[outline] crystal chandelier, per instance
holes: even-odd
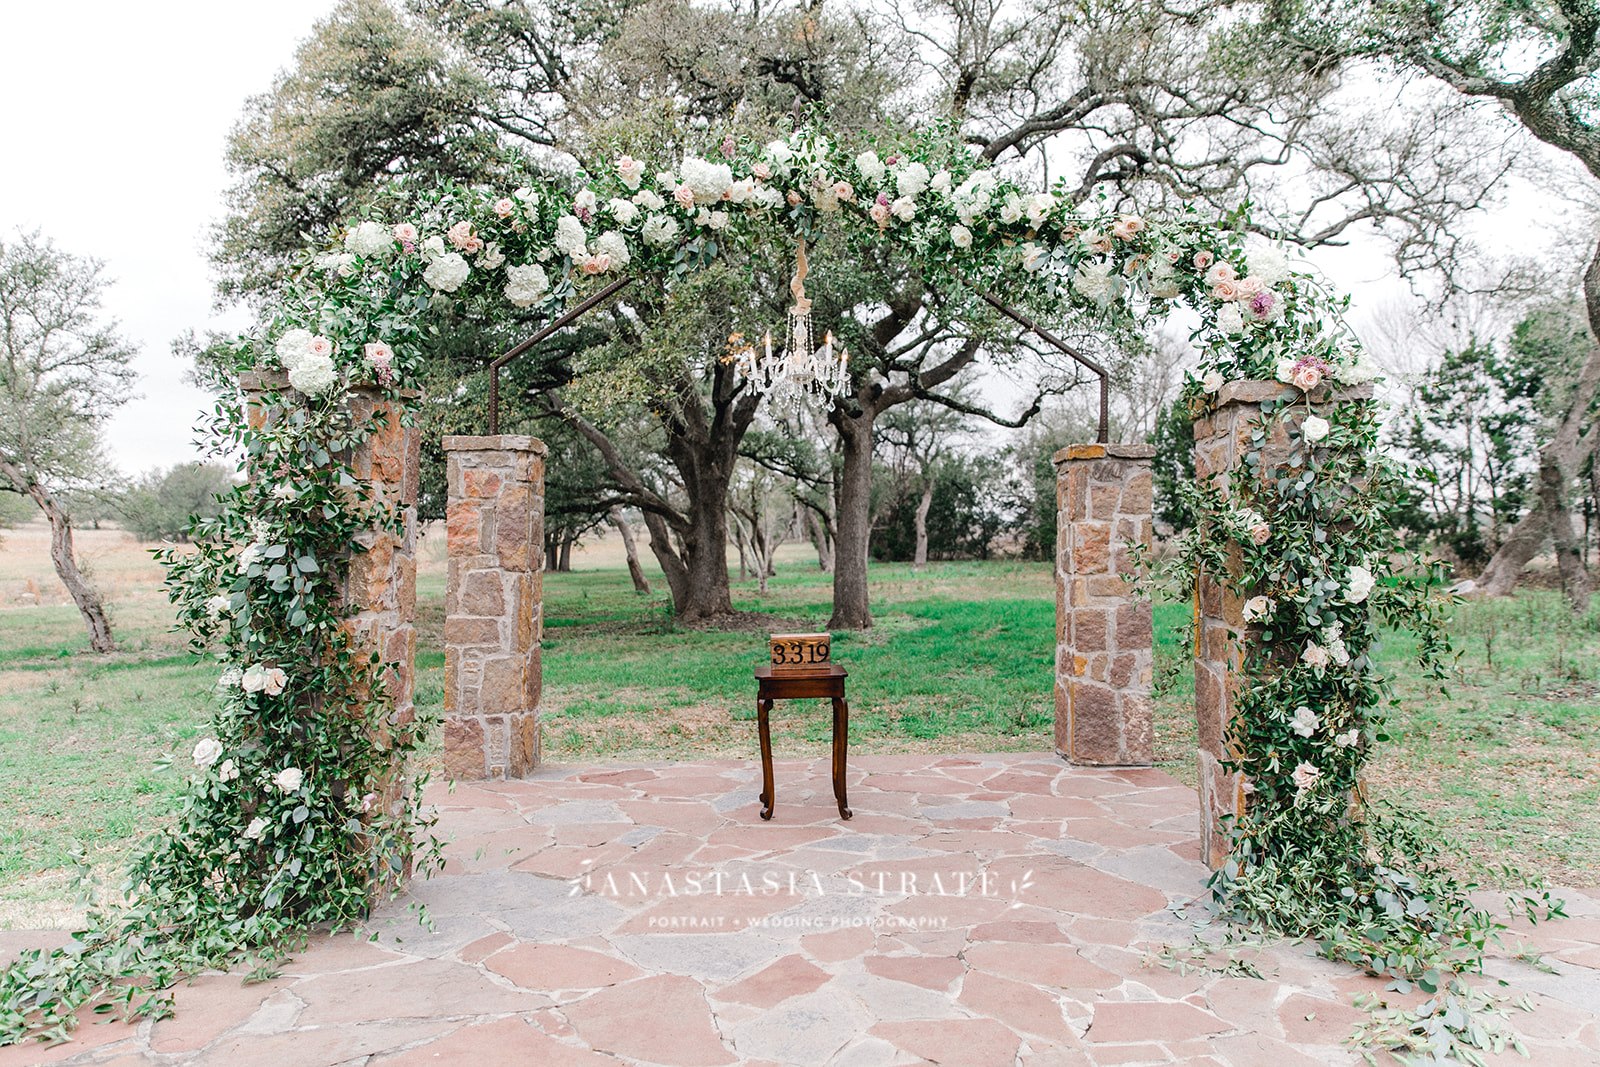
[[[755,345],[743,345],[733,352],[735,368],[760,393],[782,406],[794,406],[810,398],[827,399],[843,391],[849,383],[847,348],[836,344],[831,331],[826,332],[821,346],[815,344],[811,314],[812,302],[805,294],[804,281],[807,271],[806,246],[803,238],[797,246],[796,269],[790,285],[794,300],[786,315],[785,345],[774,355],[772,332],[766,332],[759,350]]]

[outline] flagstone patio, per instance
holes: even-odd
[[[1195,793],[1158,771],[1072,769],[1050,754],[863,756],[851,761],[851,822],[837,819],[825,760],[778,762],[776,817],[758,819],[758,771],[751,761],[547,768],[528,780],[437,788],[448,868],[384,909],[369,928],[375,939],[322,938],[269,982],[245,987],[237,977],[207,976],[177,991],[177,1017],[159,1022],[86,1024],[69,1046],[0,1048],[0,1064],[421,1065],[755,1064],[950,1065],[1189,1064],[1288,1067],[1357,1062],[1341,1043],[1359,1017],[1350,997],[1379,984],[1289,944],[1243,950],[1231,972],[1162,966],[1161,947],[1189,945],[1205,915]],[[1489,1056],[1489,1063],[1600,1065],[1600,899],[1567,893],[1572,919],[1518,932],[1558,973],[1499,958],[1490,972],[1531,994],[1536,1011],[1514,1016],[1532,1057]],[[432,926],[418,926],[409,902],[426,903]]]

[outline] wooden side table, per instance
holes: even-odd
[[[775,808],[775,792],[769,714],[775,699],[827,698],[831,700],[833,714],[832,779],[834,793],[841,819],[853,818],[847,803],[845,776],[848,739],[848,707],[845,697],[846,671],[838,665],[828,664],[814,671],[803,673],[775,673],[770,666],[757,667],[754,672],[758,685],[757,712],[763,779],[761,819],[770,820]]]

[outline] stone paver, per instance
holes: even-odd
[[[853,821],[838,821],[825,762],[786,761],[779,771],[785,798],[771,824],[759,821],[753,761],[544,769],[531,778],[436,791],[452,866],[376,913],[365,936],[318,937],[271,982],[245,986],[237,976],[208,975],[176,991],[179,1016],[151,1024],[87,1023],[73,1045],[0,1048],[0,1067],[71,1064],[339,1067],[363,1065],[779,1065],[1074,1067],[1166,1063],[1235,1067],[1355,1064],[1343,1043],[1355,1018],[1351,996],[1379,985],[1290,943],[1242,951],[1263,980],[1161,965],[1161,947],[1187,944],[1203,911],[1206,872],[1197,858],[1197,797],[1158,771],[1069,768],[1047,753],[985,756],[862,756],[851,760]],[[1600,1063],[1600,896],[1565,892],[1572,920],[1512,928],[1514,949],[1542,953],[1557,974],[1536,970],[1503,952],[1488,969],[1530,995],[1536,1011],[1512,1014],[1536,1064]],[[0,936],[0,952],[62,942],[58,931]],[[428,906],[437,929],[423,930],[407,909],[413,901]]]

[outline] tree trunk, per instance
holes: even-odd
[[[830,534],[822,520],[813,509],[806,508],[806,521],[811,541],[817,553],[819,570],[830,573],[833,567],[833,554]]]
[[[926,483],[915,514],[915,545],[914,568],[919,570],[927,564],[928,543],[927,519],[931,506],[934,489],[934,480],[930,472],[926,477]]]
[[[576,539],[572,537],[563,537],[561,541],[558,571],[562,573],[571,573],[571,552]]]
[[[746,532],[742,523],[736,517],[733,523],[733,533],[739,559],[739,580],[743,581],[752,575],[749,563],[749,555]]]
[[[44,513],[51,527],[51,556],[57,573],[81,613],[87,629],[92,650],[98,653],[114,652],[116,647],[110,624],[97,591],[76,564],[71,526],[68,517],[51,494],[36,483],[28,486],[28,492]]]
[[[876,413],[868,409],[856,416],[840,415],[835,419],[842,446],[842,467],[836,487],[837,494],[833,594],[833,612],[828,624],[830,629],[868,629],[871,625],[867,571],[870,526],[873,426]]]
[[[547,532],[544,537],[544,572],[553,573],[558,569],[559,559],[559,541],[556,532]]]
[[[624,517],[620,508],[612,508],[609,514],[610,520],[619,533],[624,547],[630,577],[635,593],[648,595],[651,591],[650,585],[641,567],[635,539],[630,526]]]
[[[1541,469],[1540,492],[1545,509],[1549,515],[1553,546],[1563,589],[1575,614],[1581,614],[1588,609],[1590,590],[1581,545],[1575,534],[1566,498],[1567,482],[1558,464],[1551,464],[1552,470]]]

